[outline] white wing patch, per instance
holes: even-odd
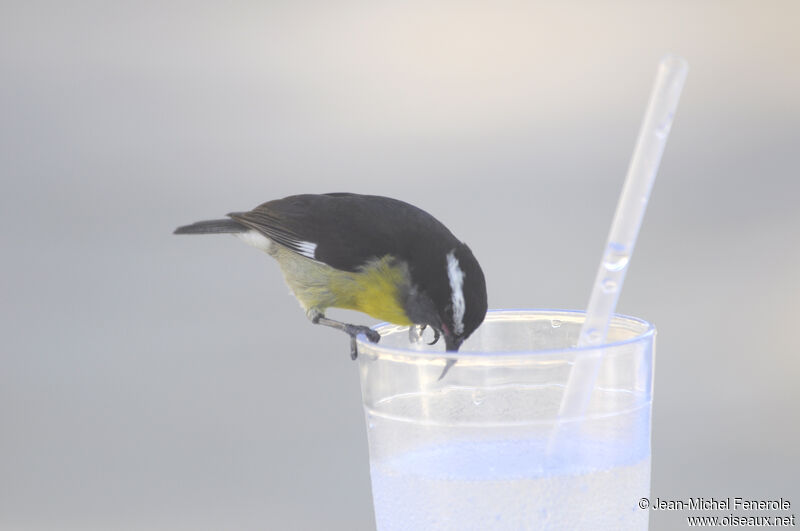
[[[454,331],[457,335],[463,333],[464,327],[463,320],[465,312],[465,301],[463,291],[463,287],[464,273],[461,269],[458,259],[454,256],[454,251],[450,251],[447,255],[447,271],[451,289],[451,294],[453,318]]]
[[[295,249],[298,253],[311,259],[315,259],[315,250],[318,244],[309,242],[301,241],[295,242]]]
[[[234,234],[247,244],[263,251],[269,253],[273,242],[270,238],[255,230],[248,230],[250,231]],[[305,256],[311,259],[315,259],[315,251],[317,244],[309,242],[292,240],[291,247],[286,247],[299,254]]]

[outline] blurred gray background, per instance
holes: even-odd
[[[170,234],[176,226],[301,192],[354,191],[395,196],[426,208],[472,246],[487,275],[491,307],[584,308],[659,59],[668,50],[688,58],[690,73],[618,310],[650,320],[659,327],[653,430],[652,497],[787,497],[800,514],[800,389],[800,215],[797,153],[800,140],[800,5],[796,2],[495,2],[318,3],[283,2],[4,2],[0,3],[0,254],[0,530],[369,530],[373,528],[367,449],[356,364],[349,361],[346,336],[308,324],[271,259],[229,237],[179,238]],[[685,513],[652,513],[653,530],[683,529]]]

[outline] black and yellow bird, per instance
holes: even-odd
[[[372,342],[379,342],[380,336],[368,327],[344,323],[324,317],[326,309],[331,307],[357,310],[378,319],[401,325],[431,327],[434,332],[434,343],[443,335],[447,351],[457,351],[463,342],[482,322],[488,309],[485,279],[480,265],[467,245],[459,240],[440,222],[423,210],[402,201],[385,197],[344,193],[295,195],[267,202],[250,211],[227,214],[229,219],[202,221],[175,229],[176,234],[233,233],[247,243],[268,253],[278,261],[288,285],[312,322],[342,330],[351,336],[351,356],[356,357],[355,337],[362,332]]]

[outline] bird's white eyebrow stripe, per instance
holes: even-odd
[[[455,251],[451,251],[447,256],[447,271],[451,289],[451,295],[453,319],[454,331],[457,335],[463,333],[464,327],[463,321],[465,310],[465,303],[463,289],[464,272],[460,267],[459,261],[455,256]]]

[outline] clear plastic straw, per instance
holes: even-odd
[[[688,70],[688,63],[681,57],[669,55],[661,59],[653,88],[611,227],[603,257],[598,269],[587,311],[586,319],[582,327],[577,347],[600,345],[606,340],[609,323],[615,309],[661,159]],[[585,413],[594,386],[601,360],[600,355],[590,356],[578,356],[571,371],[559,413],[560,418],[580,416]]]

